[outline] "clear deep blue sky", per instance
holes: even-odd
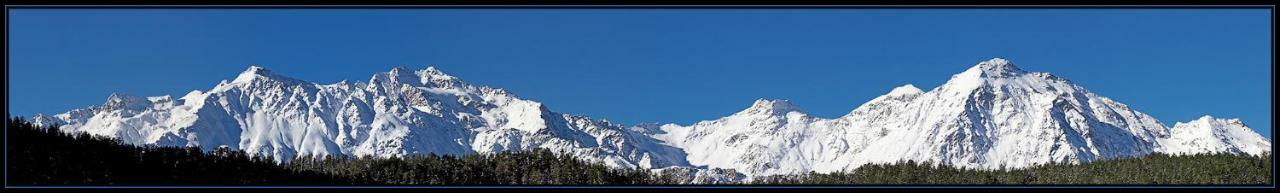
[[[178,10],[11,10],[9,15],[10,113],[21,117],[101,104],[112,91],[144,96],[167,95],[180,96],[192,90],[208,90],[221,80],[231,79],[250,64],[257,64],[285,75],[321,83],[333,83],[344,79],[367,81],[372,74],[400,66],[423,68],[430,64],[469,82],[508,89],[523,97],[545,103],[554,111],[588,115],[629,125],[647,122],[671,122],[683,124],[721,117],[746,108],[757,98],[789,99],[809,113],[822,117],[837,117],[901,84],[913,84],[927,91],[976,63],[993,57],[1006,57],[1025,70],[1050,72],[1158,118],[1167,125],[1209,114],[1219,117],[1239,118],[1268,138],[1271,132],[1271,11],[1264,9],[1165,9],[1143,10],[1109,9],[954,9],[744,10],[722,9],[694,10],[593,10],[589,9],[509,10],[442,9],[396,10],[261,10],[190,9]]]

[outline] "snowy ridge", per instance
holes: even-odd
[[[105,103],[50,116],[36,114],[32,119],[37,125],[61,125],[61,130],[114,137],[137,145],[228,147],[284,161],[301,156],[339,155],[393,157],[415,154],[465,154],[545,148],[615,167],[640,167],[689,175],[687,181],[710,183],[751,180],[753,176],[802,173],[848,171],[868,163],[885,163],[909,160],[971,168],[1017,168],[1052,162],[1082,163],[1091,161],[1156,153],[1184,154],[1218,152],[1257,155],[1270,152],[1271,143],[1238,120],[1207,117],[1169,127],[1152,117],[1049,73],[1023,71],[1008,60],[997,58],[980,63],[956,75],[942,85],[925,92],[909,84],[900,86],[853,109],[844,116],[829,118],[813,117],[787,100],[759,99],[746,108],[729,116],[685,126],[673,124],[644,124],[628,127],[588,117],[554,112],[540,102],[525,100],[506,90],[470,84],[430,66],[416,71],[401,67],[374,74],[368,81],[319,84],[291,78],[254,65],[206,91],[193,91],[175,100],[168,96],[142,97],[113,93]]]
[[[1247,127],[1238,119],[1219,119],[1206,115],[1200,118],[1187,123],[1178,122],[1171,129],[1171,138],[1162,139],[1161,151],[1172,154],[1189,154],[1207,152],[1223,152],[1256,155],[1270,151],[1271,142]]]
[[[1091,92],[1062,78],[1046,73],[1023,71],[1007,60],[997,58],[982,62],[954,76],[944,84],[925,93],[911,85],[901,86],[856,108],[847,115],[829,119],[813,117],[797,110],[782,114],[755,113],[760,101],[747,110],[726,117],[685,126],[670,124],[661,126],[662,133],[651,136],[687,151],[690,163],[718,168],[730,168],[751,176],[801,173],[810,171],[823,172],[848,171],[868,163],[888,163],[910,160],[970,168],[994,169],[1003,167],[1018,168],[1051,162],[1083,163],[1095,160],[1144,155],[1155,152],[1182,153],[1231,152],[1257,155],[1271,150],[1270,142],[1238,122],[1206,120],[1175,126],[1173,133],[1156,119],[1110,99]]]
[[[268,156],[284,161],[300,156],[339,155],[393,157],[415,154],[465,154],[545,148],[615,167],[667,168],[688,166],[682,150],[654,142],[647,136],[629,131],[627,127],[586,117],[552,112],[540,103],[522,99],[502,89],[471,85],[431,67],[416,71],[400,68],[376,74],[367,82],[342,82],[324,85],[293,79],[253,65],[230,81],[223,81],[208,91],[192,91],[176,101],[167,96],[143,98],[114,93],[102,106],[79,109],[52,116],[36,115],[33,119],[38,124],[58,124],[66,132],[84,132],[118,138],[127,143],[142,145],[217,147],[225,146],[244,150],[250,154]]]

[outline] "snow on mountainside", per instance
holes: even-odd
[[[1178,122],[1171,129],[1171,138],[1164,139],[1161,151],[1172,154],[1184,154],[1206,152],[1217,152],[1242,153],[1255,155],[1270,151],[1271,142],[1246,126],[1238,119],[1219,119],[1207,115],[1187,123]]]
[[[101,107],[89,107],[51,116],[36,115],[33,120],[38,124],[60,124],[63,131],[112,136],[128,143],[143,145],[217,147],[223,145],[257,155],[266,155],[286,160],[303,155],[344,155],[390,157],[411,154],[460,154],[543,148],[570,153],[584,159],[603,162],[609,166],[657,168],[688,165],[682,150],[655,143],[646,136],[629,131],[623,126],[586,117],[552,112],[540,103],[521,99],[505,90],[471,85],[431,67],[416,72],[397,67],[389,72],[377,73],[367,82],[342,82],[324,85],[289,78],[256,66],[249,68],[230,81],[224,81],[207,91],[193,91],[176,101],[167,96],[143,98],[114,93]]]
[[[299,156],[340,155],[391,157],[412,154],[462,154],[545,148],[616,167],[641,167],[687,174],[690,182],[717,182],[749,180],[752,176],[852,170],[866,163],[882,163],[911,160],[975,168],[1025,167],[1050,162],[1078,163],[1161,152],[1176,154],[1219,152],[1258,154],[1269,152],[1272,144],[1236,119],[1226,120],[1206,117],[1169,128],[1152,117],[1051,74],[1023,71],[1006,60],[997,58],[979,63],[928,92],[910,85],[899,86],[837,118],[822,118],[809,115],[786,100],[757,99],[749,108],[720,119],[702,121],[689,126],[646,124],[628,127],[586,117],[553,112],[539,102],[524,100],[502,89],[472,85],[431,67],[416,71],[400,68],[375,74],[368,82],[318,84],[286,77],[259,67],[250,67],[230,81],[223,81],[207,91],[193,91],[175,100],[168,96],[146,97],[112,94],[106,103],[50,116],[36,115],[32,120],[39,125],[62,125],[61,130],[115,137],[130,144],[172,146],[229,147],[286,160]]]
[[[971,168],[1026,167],[1049,162],[1081,163],[1101,159],[1143,155],[1160,151],[1172,153],[1237,152],[1256,154],[1270,151],[1270,143],[1238,122],[1200,121],[1175,127],[1173,133],[1156,119],[1048,73],[1025,72],[1006,60],[997,58],[980,63],[953,77],[943,85],[924,93],[910,84],[899,87],[858,107],[847,115],[830,119],[811,117],[784,100],[758,100],[749,108],[724,118],[699,122],[688,126],[670,124],[659,126],[663,132],[650,136],[687,151],[689,163],[717,168],[732,168],[750,176],[850,170],[867,163],[885,163],[910,160],[946,164]]]

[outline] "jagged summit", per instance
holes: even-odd
[[[1206,114],[1194,120],[1190,121],[1191,122],[1206,122],[1211,121],[1216,119],[1218,119],[1210,115]]]
[[[1176,125],[1183,124],[1226,124],[1233,125],[1244,126],[1243,122],[1237,118],[1219,118],[1209,115],[1204,115],[1196,119],[1186,122],[1179,122],[1175,123],[1175,128],[1177,128]],[[1206,127],[1201,129],[1207,129]]]
[[[250,65],[246,70],[241,73],[243,74],[247,73],[252,74],[266,74],[271,72],[271,71],[263,67],[256,65]]]
[[[392,84],[408,84],[414,86],[424,86],[436,88],[458,88],[467,87],[468,85],[458,78],[447,74],[440,70],[432,66],[428,66],[422,69],[415,70],[402,66],[392,68],[389,72],[376,73],[369,81],[371,83],[379,83],[382,81],[387,81]]]
[[[430,66],[430,65],[425,68],[419,71],[422,74],[434,75],[441,76],[447,76],[452,77],[441,70],[433,66]]]
[[[247,69],[243,71],[235,78],[233,82],[245,82],[250,81],[255,78],[259,76],[267,76],[271,75],[271,71],[267,69],[260,66],[254,65],[250,65]]]
[[[389,70],[390,71],[375,73],[370,79],[369,83],[379,83],[382,81],[390,81],[385,83],[396,84],[407,84],[416,86],[420,86],[421,82],[419,76],[415,75],[413,71],[404,66],[396,66]]]
[[[993,58],[979,63],[952,77],[953,81],[962,82],[982,81],[982,79],[1011,77],[1019,75],[1025,72],[1010,61],[1002,58]]]
[[[408,67],[407,67],[403,65],[397,65],[399,66],[392,67],[392,69],[388,72],[411,72]]]
[[[991,77],[1005,77],[1019,74],[1024,72],[1010,61],[1002,58],[994,58],[989,60],[981,62],[973,67],[978,69],[982,71],[982,74]]]
[[[135,96],[124,93],[118,92],[112,92],[108,97],[108,102],[116,102],[128,100],[133,100],[135,99],[140,100],[143,98],[141,97]]]
[[[1223,119],[1206,115],[1188,122],[1177,122],[1170,130],[1170,137],[1161,140],[1161,152],[1173,154],[1190,154],[1210,152],[1245,153],[1255,155],[1270,151],[1271,145],[1270,141],[1249,128],[1240,119]]]
[[[1000,85],[1015,85],[1019,87],[1024,87],[1034,85],[1041,85],[1045,82],[1037,78],[1026,78],[1029,72],[1024,71],[1016,66],[1010,61],[1002,58],[993,58],[979,63],[960,73],[954,75],[945,83],[936,89],[955,95],[962,95],[973,92],[976,89],[987,86]],[[1052,79],[1056,80],[1061,79],[1045,73],[1030,73],[1035,74],[1043,75],[1044,80]]]
[[[1016,66],[1012,66],[1012,63],[1008,60],[1003,58],[997,57],[995,57],[979,63],[978,65],[981,66],[1003,67],[1012,67],[1016,68]]]
[[[438,80],[455,80],[459,79],[446,73],[433,66],[429,66],[424,69],[418,72],[420,75],[429,79]]]
[[[785,114],[791,112],[797,112],[801,110],[788,100],[778,99],[770,99],[760,98],[753,102],[752,106],[740,112],[741,113],[765,113],[779,115]]]
[[[248,83],[261,80],[272,80],[290,83],[294,83],[305,82],[303,81],[277,74],[270,70],[260,66],[255,65],[251,65],[245,70],[240,73],[236,78],[231,81],[231,83]]]
[[[1239,119],[1224,119],[1216,117],[1206,114],[1192,121],[1193,122],[1205,122],[1215,120],[1227,120],[1230,122],[1239,122]]]
[[[411,75],[415,71],[409,70],[409,68],[405,66],[396,66],[387,71],[387,74],[391,75],[402,76],[407,76]]]
[[[138,110],[146,108],[147,104],[148,106],[150,101],[145,98],[126,94],[117,92],[114,92],[109,96],[107,100],[103,105],[104,108],[108,110],[118,110],[122,109],[127,110]]]

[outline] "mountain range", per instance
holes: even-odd
[[[296,79],[254,66],[206,91],[193,91],[176,99],[170,96],[141,97],[115,93],[103,104],[52,115],[36,114],[32,119],[37,125],[59,125],[64,132],[80,132],[113,137],[134,145],[224,147],[285,161],[301,156],[347,155],[354,156],[395,157],[417,154],[471,154],[544,148],[620,168],[643,168],[686,173],[695,182],[749,181],[755,176],[817,172],[849,171],[867,163],[888,163],[907,160],[982,169],[1021,168],[1052,162],[1081,163],[1099,160],[1159,153],[1175,154],[1220,153],[1259,155],[1271,152],[1271,143],[1238,120],[1207,116],[1169,127],[1150,116],[1049,73],[1024,71],[1005,59],[996,58],[981,62],[954,76],[942,85],[927,91],[905,84],[857,107],[844,116],[831,118],[813,117],[786,100],[759,99],[744,110],[722,118],[698,122],[691,125],[663,124],[620,125],[591,117],[554,112],[542,103],[524,99],[503,89],[470,84],[432,67],[413,71],[402,67],[375,74],[367,81],[320,84]]]

